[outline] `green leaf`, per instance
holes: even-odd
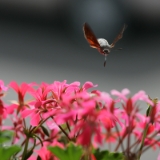
[[[32,149],[28,151],[25,156],[25,159],[27,159],[33,154],[33,150]]]
[[[74,143],[70,143],[67,148],[63,149],[57,146],[53,147],[51,147],[51,146],[47,148],[57,157],[61,160],[80,160],[80,159],[82,155],[82,147],[80,146],[76,146],[72,144]]]
[[[97,160],[103,160],[106,155],[109,155],[109,151],[105,150],[107,151],[100,151],[100,149],[96,149],[98,150],[94,150],[93,154],[94,154]]]
[[[114,152],[109,152],[108,150],[102,151],[101,152],[98,148],[97,150],[94,150],[93,154],[94,154],[97,160],[124,160],[124,155],[122,153]]]
[[[39,157],[38,155],[37,160],[42,160],[40,156]]]
[[[150,105],[147,109],[146,114],[146,116],[149,116],[151,112],[152,108]]]
[[[122,153],[114,152],[116,153],[112,152],[114,153],[109,153],[109,157],[107,157],[111,159],[109,160],[124,160],[124,155]]]
[[[12,131],[4,130],[5,131],[1,131],[0,134],[0,143],[4,143],[8,141],[12,141],[11,140],[13,136],[13,132]]]
[[[33,153],[33,151],[36,145],[36,138],[34,138],[34,143],[31,149],[28,150],[25,156],[25,159],[28,159]]]
[[[58,141],[63,144],[65,145],[69,143],[68,138],[65,136],[61,136],[59,140]]]
[[[19,146],[15,145],[11,146],[7,147],[9,146],[6,147],[2,146],[0,148],[0,157],[3,157],[3,160],[8,160],[15,154],[21,150],[21,148]]]
[[[43,126],[41,126],[42,129],[45,135],[49,137],[50,135],[47,129]]]

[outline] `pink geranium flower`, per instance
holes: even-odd
[[[99,85],[94,85],[92,82],[88,81],[87,82],[86,81],[82,87],[83,92],[85,90],[87,90],[94,87],[97,87]]]
[[[160,153],[157,158],[157,160],[160,160]]]
[[[12,144],[18,143],[19,139],[20,141],[21,136],[25,137],[24,130],[23,122],[23,118],[20,116],[18,116],[14,114],[12,117],[10,117],[12,124],[12,126],[7,126],[7,125],[2,127],[2,130],[10,130],[14,131],[15,134],[14,135]]]
[[[2,124],[2,122],[5,118],[6,120],[7,115],[6,106],[1,98],[4,96],[4,95],[3,91],[7,91],[8,89],[9,88],[5,86],[3,81],[1,79],[0,81],[0,127]]]
[[[24,118],[28,116],[32,117],[31,118],[31,125],[36,126],[38,125],[41,119],[41,115],[42,117],[44,113],[52,114],[49,112],[46,112],[50,110],[51,111],[52,107],[51,106],[55,104],[55,101],[52,99],[48,99],[49,92],[51,91],[49,84],[44,83],[43,82],[37,90],[34,90],[30,91],[30,93],[35,99],[30,103],[30,107],[26,108],[25,109],[25,110],[21,112],[22,117]]]
[[[0,82],[0,92],[5,91],[9,90],[7,89],[9,88],[5,86],[3,81],[1,79]]]
[[[42,146],[39,150],[35,150],[35,153],[39,154],[38,155],[41,159],[42,160],[60,160],[52,154],[47,148],[49,146],[58,146],[62,148],[64,148],[62,144],[56,141],[51,143],[47,142],[44,142],[43,144],[43,148]],[[29,160],[35,160],[37,159],[33,156],[28,159]]]
[[[73,135],[77,137],[77,142],[82,145],[87,146],[91,145],[91,143],[92,137],[96,136],[98,138],[94,139],[97,140],[97,143],[101,144],[102,142],[101,127],[98,120],[98,113],[94,110],[90,108],[91,109],[86,109],[89,110],[85,113],[80,115],[83,119],[77,123],[74,127],[74,128],[71,132],[70,136],[72,137]],[[83,120],[84,119],[86,120]]]
[[[53,84],[52,83],[50,87],[53,95],[53,98],[57,99],[55,100],[60,100],[60,99],[63,94],[68,95],[72,93],[77,91],[79,89],[80,83],[81,82],[74,82],[70,84],[65,83],[68,81],[64,80],[63,82],[55,81]]]
[[[80,83],[79,82],[75,82],[70,84],[67,84],[66,81],[61,82],[55,81],[54,83],[50,84],[42,83],[38,89],[30,93],[36,98],[32,102],[32,104],[30,108],[26,108],[25,111],[22,112],[22,116],[25,118],[26,116],[30,116],[31,118],[31,125],[35,126],[38,125],[42,117],[45,119],[51,116],[53,116],[57,114],[60,111],[61,107],[59,104],[59,103],[63,94],[67,96],[71,94],[75,91],[76,91],[79,86]]]
[[[27,92],[32,91],[33,89],[32,87],[34,83],[32,83],[28,84],[24,82],[25,83],[22,83],[19,87],[18,84],[14,81],[12,81],[9,85],[13,90],[14,88],[14,90],[18,95],[18,102],[14,101],[11,102],[14,104],[10,105],[10,107],[8,109],[8,113],[11,113],[9,114],[13,113],[14,109],[17,109],[17,113],[19,113],[19,111],[24,109],[27,105],[28,108],[28,104],[26,103],[25,103],[24,99]]]
[[[71,141],[84,147],[87,152],[82,155],[88,157],[91,155],[91,159],[95,159],[90,150],[98,148],[105,142],[110,145],[114,143],[115,148],[114,151],[118,151],[121,146],[121,151],[124,153],[125,159],[133,159],[132,155],[139,157],[146,149],[151,148],[155,149],[160,147],[159,137],[158,139],[157,136],[160,132],[160,102],[149,99],[147,94],[142,90],[131,96],[129,89],[123,89],[122,91],[112,90],[111,94],[95,90],[88,92],[89,89],[98,86],[88,81],[81,85],[78,81],[68,84],[66,80],[62,81],[63,82],[55,81],[50,84],[43,82],[38,85],[23,83],[19,85],[13,80],[9,85],[15,92],[18,96],[18,101],[12,101],[12,104],[8,107],[3,102],[2,97],[7,89],[4,85],[3,81],[0,80],[0,126],[1,130],[12,130],[14,133],[13,144],[17,143],[22,136],[24,139],[22,144],[24,150],[22,158],[25,159],[25,155],[30,149],[34,151],[34,156],[29,157],[29,160],[35,160],[39,158],[43,160],[47,160],[51,159],[56,160],[58,159],[46,149],[49,146],[58,146],[63,148],[67,146],[69,141]],[[139,101],[145,102],[145,103],[149,109],[147,114],[142,114],[139,107],[140,105]],[[3,119],[8,118],[8,114],[10,114],[12,125],[10,126],[6,126],[2,125]],[[28,103],[25,100],[27,94],[32,97]],[[26,117],[30,117],[30,123],[25,123],[29,121]],[[27,143],[34,142],[31,146]],[[17,113],[13,112],[16,108]]]

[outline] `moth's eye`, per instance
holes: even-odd
[[[109,49],[105,49],[102,51],[106,54],[109,54],[110,52],[110,50]]]

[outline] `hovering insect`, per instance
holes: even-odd
[[[95,35],[90,26],[86,23],[85,23],[83,27],[83,29],[84,35],[86,39],[92,48],[96,48],[101,54],[105,56],[104,66],[105,68],[107,56],[110,52],[111,49],[115,46],[116,42],[122,38],[123,37],[123,33],[124,31],[127,27],[127,26],[125,23],[124,25],[120,32],[114,40],[111,45],[108,42],[108,41],[102,38],[98,38],[98,40]]]

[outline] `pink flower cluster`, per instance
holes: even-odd
[[[63,82],[55,81],[51,84],[43,83],[39,84],[33,83],[28,84],[24,82],[20,85],[13,81],[5,88],[3,81],[0,81],[0,126],[2,130],[8,129],[14,131],[15,135],[12,144],[16,143],[23,137],[22,147],[25,143],[25,140],[28,135],[31,137],[29,142],[34,144],[33,135],[37,136],[36,146],[41,145],[40,149],[35,148],[35,153],[40,156],[42,160],[56,159],[47,149],[47,145],[58,146],[64,148],[67,142],[71,141],[77,144],[79,144],[85,147],[90,147],[97,148],[106,143],[110,146],[113,142],[116,146],[114,151],[120,150],[129,157],[130,156],[137,153],[140,154],[151,146],[154,149],[160,146],[160,141],[156,138],[160,130],[160,105],[159,101],[155,102],[149,98],[147,94],[143,91],[140,91],[131,97],[129,95],[130,91],[128,89],[124,89],[120,92],[116,90],[112,90],[110,94],[96,90],[88,91],[88,89],[96,87],[92,82],[87,82],[81,86],[79,82],[74,82],[69,85],[65,79]],[[11,104],[5,104],[3,100],[4,91],[5,93],[9,87],[17,93],[17,101],[11,101]],[[147,115],[140,113],[140,101],[146,102],[146,111],[149,105],[151,108],[149,114]],[[6,127],[3,122],[10,117],[12,125]],[[35,160],[37,156],[33,155],[28,160]],[[31,97],[26,101],[26,95]],[[27,124],[29,118],[30,124]],[[61,140],[65,137],[65,141]],[[130,139],[134,138],[134,142]],[[133,154],[132,149],[135,149]]]

